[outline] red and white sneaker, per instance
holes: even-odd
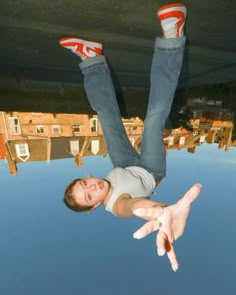
[[[70,50],[82,59],[82,60],[102,54],[102,44],[98,42],[91,41],[82,39],[80,38],[72,37],[68,37],[66,38],[62,38],[58,41],[61,46]]]
[[[187,11],[187,10],[184,4],[179,3],[175,3],[173,4],[167,5],[160,8],[157,11],[158,18],[160,22],[164,38],[175,38],[180,37],[184,35],[184,27]]]

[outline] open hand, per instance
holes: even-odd
[[[176,271],[178,268],[178,263],[173,246],[173,242],[183,235],[188,217],[189,216],[191,203],[199,196],[201,189],[201,184],[194,184],[185,194],[185,195],[174,204],[165,207],[162,215],[160,217],[160,208],[139,208],[134,210],[133,212],[136,216],[154,218],[146,223],[134,233],[134,238],[140,239],[145,237],[152,232],[159,230],[156,241],[157,251],[159,256],[163,256],[166,252],[171,265],[173,270]]]

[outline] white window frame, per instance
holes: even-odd
[[[180,136],[179,140],[179,144],[182,145],[186,144],[185,143],[185,136]]]
[[[27,143],[22,143],[20,144],[15,144],[15,146],[16,152],[18,157],[27,156],[29,156],[29,148]]]
[[[95,139],[91,141],[91,152],[96,155],[99,151],[100,149],[100,143],[98,139]]]
[[[81,126],[79,125],[73,125],[72,128],[73,132],[81,132]],[[78,130],[75,129],[80,129]]]
[[[201,135],[199,141],[200,143],[204,143],[205,141],[206,136],[205,135]]]
[[[36,133],[39,134],[45,134],[45,126],[43,125],[36,125]],[[43,132],[40,131],[43,130]]]
[[[14,133],[14,135],[21,134],[20,121],[18,117],[8,117],[8,123],[10,132],[13,136]]]
[[[168,146],[170,146],[174,144],[174,136],[169,136],[168,142]]]
[[[93,132],[97,132],[98,128],[98,119],[96,118],[91,118],[90,121],[90,131]]]
[[[79,140],[70,140],[70,153],[75,156],[79,153],[80,149],[79,148]]]

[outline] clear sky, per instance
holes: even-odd
[[[0,295],[22,295],[107,294],[117,295],[124,294],[177,294],[186,295],[213,294],[236,295],[235,278],[236,260],[235,256],[236,242],[235,232],[236,222],[236,148],[232,148],[228,153],[217,149],[216,145],[205,144],[192,155],[185,150],[169,152],[167,159],[168,168],[167,176],[153,198],[168,203],[174,203],[193,183],[200,182],[203,186],[201,196],[193,205],[185,235],[177,241],[175,246],[181,268],[174,274],[166,257],[156,256],[155,233],[143,240],[136,240],[131,237],[133,233],[144,221],[135,218],[127,219],[118,218],[100,208],[91,214],[79,214],[71,212],[63,206],[62,199],[64,188],[73,178],[84,176],[90,173],[103,178],[111,168],[109,157],[85,158],[84,167],[79,170],[75,165],[73,159],[53,161],[49,164],[43,162],[18,165],[18,177],[10,176],[5,162],[0,161],[0,181],[1,185],[0,206]]]

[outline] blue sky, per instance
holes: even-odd
[[[236,293],[234,282],[236,263],[234,251],[236,247],[235,229],[236,155],[236,149],[232,148],[228,153],[217,149],[217,145],[202,145],[194,155],[182,150],[169,152],[167,159],[167,176],[153,198],[168,203],[174,203],[193,183],[200,182],[203,186],[201,196],[193,205],[185,235],[176,242],[176,250],[181,267],[177,273],[173,273],[166,257],[157,257],[155,245],[155,234],[143,240],[134,240],[131,235],[144,221],[137,219],[121,219],[114,216],[100,208],[91,214],[79,214],[71,212],[63,206],[62,197],[65,186],[74,178],[85,176],[89,173],[102,178],[112,168],[108,157],[85,158],[83,169],[77,169],[72,159],[53,161],[49,164],[43,162],[18,165],[18,177],[10,176],[5,162],[0,163],[0,179],[1,183],[0,230],[1,239],[0,248],[1,257],[0,270],[0,292],[5,295],[92,294],[148,294],[152,292],[170,294],[220,294],[231,295]]]

